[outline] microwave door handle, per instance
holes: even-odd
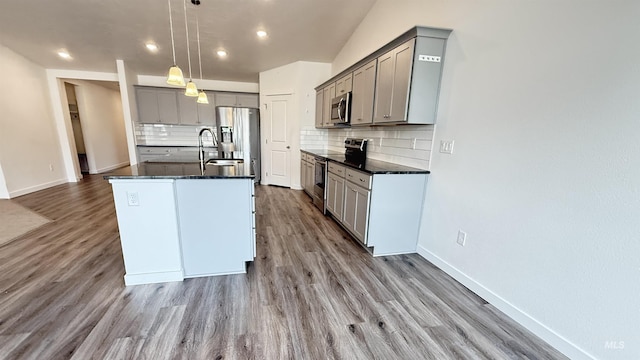
[[[344,100],[344,98],[341,98],[338,104],[338,115],[340,122],[344,122],[341,115],[342,110],[341,112],[341,106]]]

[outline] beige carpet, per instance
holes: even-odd
[[[8,200],[0,200],[0,246],[19,236],[37,228],[51,221],[22,206]]]

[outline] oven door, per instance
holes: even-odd
[[[315,163],[314,186],[314,194],[320,199],[324,200],[325,181],[326,165],[326,160],[322,159],[316,159]]]

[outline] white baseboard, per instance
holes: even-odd
[[[94,171],[90,171],[90,174],[97,174],[112,170],[114,170],[125,166],[129,166],[131,162],[127,161],[114,165],[105,167]]]
[[[445,261],[422,246],[418,245],[418,254],[438,267],[446,273],[504,313],[571,359],[596,359],[596,358],[543,324],[535,319],[473,279]]]
[[[169,282],[184,281],[183,271],[168,271],[166,272],[149,273],[133,274],[125,274],[124,281],[126,286],[135,285],[149,284],[156,283]]]
[[[13,198],[24,195],[34,192],[42,190],[55,186],[63,184],[68,182],[67,179],[59,179],[54,181],[53,181],[33,186],[9,192],[9,198]]]
[[[242,274],[246,274],[246,267],[243,267],[242,269],[226,271],[222,272],[214,273],[201,274],[191,275],[185,275],[185,279],[190,278],[208,277],[215,276],[231,275]]]

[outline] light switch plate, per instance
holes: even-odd
[[[451,154],[453,153],[454,144],[454,140],[441,140],[440,143],[440,147],[439,151],[440,153]]]

